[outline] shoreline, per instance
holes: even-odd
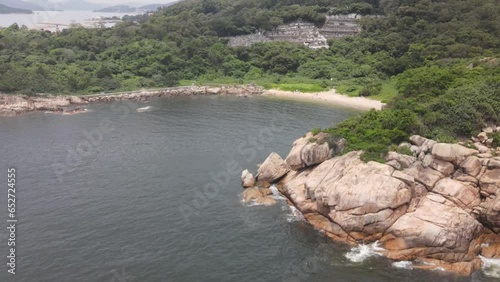
[[[291,99],[303,101],[319,102],[359,110],[366,111],[371,109],[382,110],[385,104],[381,102],[362,97],[350,97],[339,94],[333,89],[327,92],[307,93],[297,93],[271,89],[266,91],[262,86],[252,85],[222,85],[220,86],[187,86],[153,89],[144,89],[140,90],[123,92],[82,95],[63,95],[59,96],[53,95],[27,96],[12,94],[4,94],[0,93],[0,116],[16,116],[32,112],[40,111],[58,114],[77,114],[86,112],[82,106],[92,103],[131,100],[144,101],[148,101],[153,98],[161,98],[199,96],[237,96],[242,97],[255,96],[274,97]]]
[[[379,101],[363,97],[351,97],[337,93],[335,89],[329,91],[309,93],[293,92],[272,89],[264,91],[263,96],[286,98],[303,101],[309,101],[327,103],[333,105],[356,109],[366,111],[373,109],[378,110],[382,110],[386,104]]]
[[[0,116],[16,116],[32,112],[37,112],[39,111],[58,114],[74,114],[86,112],[81,107],[88,104],[102,102],[109,102],[131,100],[142,101],[146,102],[154,98],[160,98],[200,96],[233,96],[246,97],[256,95],[260,95],[265,91],[262,87],[254,85],[247,85],[227,86],[196,86],[176,87],[156,89],[144,89],[135,91],[82,95],[78,96],[74,95],[63,95],[57,96],[53,95],[35,96],[27,96],[11,94],[4,94],[0,93]]]

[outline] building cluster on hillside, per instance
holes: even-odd
[[[250,46],[256,43],[275,41],[282,41],[300,43],[310,48],[316,49],[323,48],[328,48],[327,40],[330,39],[340,38],[354,35],[362,31],[358,21],[361,16],[354,14],[340,15],[328,16],[324,25],[320,28],[316,27],[313,23],[307,22],[300,19],[290,23],[278,26],[275,30],[262,33],[231,37],[228,45],[234,47],[243,46]]]

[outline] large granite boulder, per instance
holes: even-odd
[[[314,165],[319,164],[327,160],[330,156],[330,149],[328,143],[319,144],[316,142],[310,143],[304,146],[301,151],[301,158],[303,162],[304,167],[309,167]]]
[[[480,202],[480,198],[479,189],[474,187],[469,184],[465,183],[452,179],[448,178],[444,178],[437,183],[432,190],[432,192],[439,194],[456,204],[458,206],[467,211],[479,205],[481,201]]]
[[[290,171],[290,167],[288,165],[279,155],[275,153],[271,153],[271,154],[259,168],[258,170],[257,179],[259,181],[270,183],[274,182],[282,177]]]
[[[293,170],[298,170],[303,168],[304,164],[302,160],[302,155],[301,153],[304,146],[308,144],[310,139],[313,138],[313,134],[310,132],[303,137],[296,140],[293,144],[293,146],[290,152],[286,158],[286,162],[290,167]]]
[[[242,173],[241,179],[242,183],[242,186],[245,188],[251,187],[255,186],[255,179],[253,175],[247,170],[244,170]]]
[[[466,158],[474,154],[480,153],[476,150],[470,149],[460,145],[454,144],[439,143],[434,145],[432,151],[432,155],[436,158],[445,161],[453,163],[457,165],[461,164]]]
[[[399,218],[387,231],[381,240],[383,247],[387,250],[384,254],[391,259],[400,260],[412,260],[423,257],[451,263],[462,262],[474,262],[476,256],[469,249],[471,242],[479,236],[483,228],[479,222],[452,202],[437,194],[429,193],[420,201],[419,205],[415,211],[407,213]],[[472,267],[471,270],[477,270]]]
[[[430,191],[438,181],[446,177],[441,173],[429,167],[424,167],[422,163],[416,162],[409,168],[404,170],[403,172],[414,177],[416,181],[422,184]]]
[[[452,174],[455,170],[455,168],[453,164],[452,163],[433,158],[432,162],[429,165],[431,168],[441,173],[445,176],[447,177]]]
[[[341,139],[335,142],[335,143],[332,149],[328,141],[332,142],[328,133],[320,133],[314,136],[310,131],[306,136],[295,141],[292,149],[286,158],[286,162],[292,170],[298,170],[316,165],[321,163],[332,157],[335,154],[341,151],[345,144],[345,140]]]
[[[498,195],[500,191],[500,169],[494,169],[492,170],[488,170],[483,174],[479,180],[479,183],[481,191],[482,192],[489,195]]]
[[[460,168],[462,169],[464,173],[474,177],[477,177],[481,171],[482,167],[481,161],[480,161],[478,157],[472,156],[470,156],[464,161],[460,164]]]
[[[479,220],[498,234],[500,231],[500,195],[498,195],[492,199],[488,199],[482,203],[481,203],[480,207],[475,209],[478,213]]]
[[[398,162],[401,166],[403,168],[407,168],[411,166],[416,160],[416,158],[415,157],[402,154],[395,152],[389,152],[386,157],[386,161],[394,161]]]
[[[411,198],[411,187],[403,180],[393,177],[394,168],[374,162],[364,163],[359,158],[360,152],[353,152],[343,156],[326,161],[311,171],[308,175],[305,183],[307,191],[303,193],[303,197],[309,197],[317,203],[318,209],[334,223],[342,228],[348,235],[356,240],[361,240],[367,237],[379,236],[400,216],[404,213]],[[336,236],[344,237],[343,233]],[[299,186],[295,182],[293,186]]]

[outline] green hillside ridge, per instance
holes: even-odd
[[[33,13],[31,10],[14,8],[1,4],[0,5],[0,14],[29,14]]]
[[[259,1],[237,0],[186,0],[160,10],[151,17],[132,17],[112,28],[95,29],[73,28],[56,34],[20,29],[16,26],[0,30],[0,91],[11,93],[87,93],[171,86],[182,84],[219,82],[234,83],[256,83],[264,86],[285,89],[301,88],[314,90],[335,88],[340,92],[351,96],[360,95],[373,97],[389,103],[388,108],[380,112],[369,112],[326,130],[333,135],[348,137],[348,150],[365,149],[367,158],[380,160],[389,145],[405,140],[410,134],[418,133],[438,140],[450,140],[470,136],[489,124],[500,124],[500,6],[496,0],[439,0],[395,0],[389,1],[367,0],[267,0]],[[329,41],[330,48],[315,50],[296,44],[281,42],[261,43],[248,47],[229,48],[226,37],[270,30],[281,24],[301,19],[322,25],[327,14],[354,13],[377,16],[361,19],[363,30],[358,36]]]

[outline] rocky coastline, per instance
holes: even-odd
[[[361,152],[342,153],[346,140],[333,140],[325,132],[314,135],[310,133],[294,142],[291,150],[285,160],[273,152],[259,168],[255,178],[247,169],[242,175],[243,191],[243,201],[261,204],[273,204],[273,198],[269,196],[268,187],[273,184],[288,199],[288,203],[302,212],[308,223],[331,239],[355,246],[377,242],[382,248],[381,254],[395,261],[412,261],[413,268],[446,270],[462,275],[470,275],[482,267],[484,259],[500,259],[500,147],[493,148],[493,134],[500,131],[500,127],[489,127],[476,137],[459,144],[440,143],[420,136],[412,136],[409,141],[400,144],[398,152],[391,152],[387,155],[385,164],[374,162],[365,163],[360,158]]]
[[[220,95],[225,95],[240,96],[244,97],[252,95],[260,95],[265,91],[262,87],[254,85],[239,85],[237,86],[210,86],[202,87],[194,86],[135,91],[119,93],[78,96],[54,96],[50,95],[44,96],[23,96],[3,94],[0,93],[0,116],[15,116],[38,111],[46,112],[65,115],[82,113],[86,111],[82,106],[90,103],[119,101],[128,100],[147,101],[153,98],[165,98],[181,96]]]

